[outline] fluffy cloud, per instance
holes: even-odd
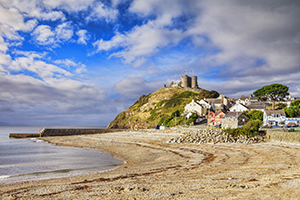
[[[40,45],[56,45],[57,43],[61,43],[65,41],[67,41],[72,38],[73,34],[73,29],[70,23],[65,23],[58,25],[53,31],[50,26],[46,25],[41,25],[36,28],[31,34],[31,35],[36,42]]]
[[[75,71],[77,74],[81,74],[82,72],[86,71],[86,65],[85,65],[81,63],[76,63],[73,61],[69,59],[64,59],[66,60],[55,60],[54,63],[55,63],[62,66],[63,67],[67,67],[67,68],[71,67],[75,67],[76,68]]]
[[[86,45],[87,44],[87,40],[89,40],[89,36],[87,34],[87,30],[84,30],[82,29],[78,31],[77,30],[76,35],[79,37],[77,41],[79,44],[82,44]]]
[[[114,8],[111,8],[106,6],[101,2],[95,2],[92,8],[92,12],[91,13],[86,19],[86,21],[91,21],[96,20],[96,21],[103,18],[106,19],[106,22],[110,22],[116,20],[118,12],[118,10]]]
[[[36,52],[15,52],[19,55],[23,55],[25,56],[20,56],[15,59],[11,63],[8,67],[9,71],[21,72],[19,71],[27,70],[36,74],[46,82],[47,78],[55,76],[57,74],[61,74],[65,76],[71,76],[73,75],[69,72],[54,65],[50,64],[47,63],[39,59],[45,55],[34,53]]]
[[[125,34],[118,33],[109,41],[104,41],[103,39],[96,41],[93,45],[97,48],[96,52],[105,51],[121,47],[123,50],[112,54],[111,56],[122,57],[126,63],[131,63],[137,60],[142,59],[145,57],[149,57],[153,55],[163,48],[169,45],[175,45],[182,39],[182,35],[180,30],[172,29],[174,30],[165,29],[161,28],[154,22],[150,22],[146,24],[139,27],[136,27],[131,31]]]
[[[300,7],[292,3],[280,1],[274,2],[274,7],[270,7],[263,2],[243,3],[235,1],[218,2],[218,4],[214,1],[200,3],[204,14],[198,16],[192,28],[188,30],[189,34],[196,35],[207,35],[214,46],[220,50],[219,54],[214,55],[210,58],[206,58],[206,62],[210,60],[210,64],[216,66],[231,63],[226,69],[227,73],[235,74],[240,76],[251,75],[251,70],[256,69],[252,72],[259,74],[270,73],[268,74],[289,73],[296,69],[296,61],[298,56],[297,49],[300,42],[300,29],[297,25],[300,11]],[[258,60],[264,60],[263,64],[255,66]],[[243,68],[248,65],[250,68]]]
[[[54,44],[55,42],[55,33],[53,32],[52,31],[50,26],[46,25],[41,25],[37,27],[31,34],[34,38],[34,39],[38,44],[43,45],[47,45]]]

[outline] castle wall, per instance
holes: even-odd
[[[191,77],[187,76],[189,75],[185,75],[181,77],[181,83],[182,87],[187,88],[187,87],[191,87]]]
[[[198,88],[197,80],[197,76],[192,76],[191,79],[191,87],[194,88]]]

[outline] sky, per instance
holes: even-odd
[[[272,83],[279,83],[288,86],[291,96],[300,96],[300,0],[228,0],[224,1],[216,0],[83,0],[0,0],[0,125],[73,126],[106,126],[119,113],[131,106],[141,95],[151,93],[174,81],[178,83],[184,74],[197,75],[199,87],[209,90],[215,90],[231,98],[252,94],[255,90]]]

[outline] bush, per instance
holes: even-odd
[[[245,126],[234,129],[225,129],[224,131],[230,135],[233,135],[231,136],[235,137],[242,135],[244,136],[246,135],[250,137],[253,137],[258,135],[258,133],[259,129],[262,124],[262,121],[258,120],[251,120],[253,121],[249,121]]]
[[[288,118],[289,117],[294,117],[298,115],[298,111],[297,113],[298,110],[293,107],[285,107],[284,110]]]
[[[263,121],[263,112],[258,110],[253,110],[249,112],[246,114],[250,117],[250,121],[254,120],[258,120],[256,119]]]
[[[160,107],[161,107],[164,102],[163,101],[159,101],[161,102],[158,102],[156,106],[159,108]]]

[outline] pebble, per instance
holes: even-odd
[[[213,143],[213,144],[218,143],[242,143],[246,144],[259,143],[264,141],[263,137],[259,136],[252,137],[246,136],[242,136],[234,137],[227,134],[227,133],[220,129],[203,129],[201,130],[192,130],[188,132],[186,132],[178,137],[172,138],[166,142],[169,143],[194,143],[198,144]]]

